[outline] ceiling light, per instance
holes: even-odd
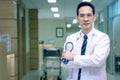
[[[60,17],[60,14],[54,14],[54,17]]]
[[[77,20],[75,19],[73,19],[73,24],[76,24],[77,22]]]
[[[56,7],[51,7],[51,11],[56,12],[58,12],[58,8]]]
[[[82,0],[82,2],[91,2],[93,0]]]
[[[81,25],[77,26],[80,28],[81,28]]]
[[[49,3],[56,3],[56,0],[48,0]]]
[[[70,28],[71,26],[71,24],[67,24],[67,28]]]

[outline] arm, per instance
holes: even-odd
[[[101,67],[105,62],[108,56],[110,48],[110,41],[108,37],[109,36],[104,35],[106,36],[104,36],[100,39],[99,40],[98,44],[96,45],[94,49],[92,54],[83,56],[77,55],[74,56],[74,58],[73,62],[77,64],[75,65],[79,65],[81,67]]]
[[[66,64],[62,61],[61,65],[62,67],[66,67],[66,68],[77,68],[77,67],[80,68],[74,64],[73,59],[74,58],[74,55],[72,52],[74,50],[74,41],[73,38],[67,37],[66,42],[64,43],[64,49],[62,54],[62,59],[67,59],[69,62]],[[66,45],[68,45],[68,47],[66,48]],[[72,45],[70,45],[72,43]],[[70,44],[69,43],[70,43]],[[69,44],[69,45],[68,44]]]
[[[70,61],[66,64],[64,64],[63,61],[61,65],[62,67],[71,68],[78,68],[80,67],[73,62],[74,56],[74,54],[69,51],[63,51],[62,56],[62,58],[64,58]]]
[[[69,64],[65,65],[69,67],[74,67],[72,66],[81,68],[84,67],[99,67],[104,63],[105,63],[107,57],[109,53],[110,47],[110,42],[108,36],[104,36],[100,39],[99,40],[99,41],[96,45],[92,51],[92,53],[91,51],[89,55],[80,56],[82,55],[73,55],[73,53],[67,51],[62,53],[64,54],[62,56],[67,59],[70,60]]]

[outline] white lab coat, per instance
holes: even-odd
[[[67,37],[66,42],[64,43],[71,42],[72,42],[74,46],[73,51],[72,49],[72,53],[76,54],[75,55],[74,59],[73,61],[69,61],[68,64],[63,64],[62,62],[62,67],[65,67],[70,69],[70,73],[68,79],[66,80],[77,80],[78,76],[78,72],[80,67],[81,69],[81,79],[79,80],[107,80],[106,69],[106,60],[109,54],[110,48],[110,42],[109,38],[106,34],[99,31],[94,28],[86,35],[88,36],[88,40],[87,40],[88,42],[86,47],[86,51],[85,55],[81,55],[81,48],[83,40],[83,33],[80,31],[73,34]]]

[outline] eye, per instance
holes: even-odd
[[[91,14],[87,14],[88,17],[91,17],[93,15]]]
[[[84,17],[85,15],[84,14],[80,14],[80,17]]]

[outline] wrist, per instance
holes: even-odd
[[[73,54],[71,60],[73,61],[74,60],[74,56]]]

